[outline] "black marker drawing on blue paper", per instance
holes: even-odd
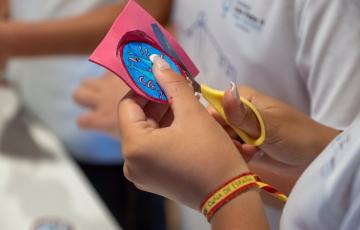
[[[157,100],[162,101],[167,101],[166,96],[157,83],[155,79],[152,69],[153,64],[150,59],[151,54],[155,54],[161,57],[166,61],[167,61],[172,69],[179,74],[181,74],[179,67],[166,55],[164,54],[158,49],[144,42],[129,42],[124,46],[122,55],[122,59],[128,72],[136,86],[141,90],[151,97]]]

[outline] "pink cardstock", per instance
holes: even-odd
[[[172,36],[149,14],[139,5],[134,0],[130,0],[122,12],[115,21],[105,37],[90,57],[89,60],[104,67],[117,75],[134,91],[138,94],[152,101],[157,101],[138,88],[125,68],[118,53],[119,44],[120,42],[128,32],[135,31],[142,31],[160,47],[160,45],[152,29],[151,24],[157,24],[181,60],[192,76],[196,76],[199,72],[194,64],[182,48]]]

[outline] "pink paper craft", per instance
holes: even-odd
[[[167,39],[176,52],[179,57],[192,76],[196,76],[199,72],[194,64],[185,52],[172,36],[149,14],[133,0],[129,0],[123,11],[113,24],[106,36],[90,57],[89,60],[102,66],[113,72],[118,76],[134,91],[138,94],[152,101],[156,101],[139,88],[134,82],[122,63],[121,58],[118,54],[119,42],[124,36],[126,34],[131,31],[142,31],[160,47],[160,45],[152,29],[151,24],[155,23],[158,24]]]

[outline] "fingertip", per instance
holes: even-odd
[[[217,115],[218,114],[216,110],[211,106],[208,106],[207,109],[208,113],[213,116],[213,115]]]
[[[244,108],[241,102],[240,102],[236,99],[234,97],[231,89],[227,89],[225,92],[224,97],[222,102],[223,104],[224,112],[229,122],[235,125],[241,125],[245,112]]]
[[[165,60],[158,56],[155,57],[151,57],[155,60],[154,61],[153,69],[156,80],[165,94],[168,99],[168,102],[174,113],[174,114],[178,114],[174,117],[179,117],[178,115],[188,115],[189,111],[194,109],[198,110],[198,108],[204,109],[200,104],[194,93],[194,89],[189,86],[188,82],[185,77],[177,73],[171,69],[169,65]]]
[[[248,144],[243,144],[242,147],[243,154],[246,154],[247,156],[252,158],[259,152],[259,148],[256,147],[252,145]]]
[[[171,68],[168,62],[160,56],[155,54],[153,54],[152,56],[151,54],[150,60],[152,60],[153,64],[153,68],[157,70],[166,70],[171,69]]]
[[[161,57],[157,55],[152,55],[153,63],[153,72],[156,79],[160,86],[164,88],[166,91],[166,88],[169,83],[178,82],[186,82],[184,78],[171,69],[170,65]]]
[[[150,57],[154,60],[153,71],[156,80],[165,94],[169,99],[176,97],[186,97],[186,95],[191,94],[191,96],[195,98],[193,90],[188,84],[188,81],[182,76],[172,70],[170,66],[164,59],[157,55]]]
[[[82,93],[82,88],[80,85],[80,87],[74,90],[72,96],[73,100],[79,104],[80,104],[82,96],[81,97]]]
[[[256,156],[259,151],[259,149],[251,145],[245,144],[243,144],[238,141],[234,139],[233,138],[233,143],[234,143],[239,152],[246,162],[248,162],[254,158],[254,156]]]
[[[163,58],[158,55],[154,54],[153,53],[150,57],[150,59],[153,63],[153,72],[155,76],[161,77],[164,71],[169,70],[171,71],[171,67],[170,66]]]
[[[235,108],[241,105],[241,101],[236,99],[234,96],[233,90],[234,89],[230,88],[226,90],[224,94],[223,103],[224,109],[227,108]]]
[[[87,78],[82,80],[80,85],[83,87],[91,88],[96,89],[98,88],[98,83],[99,79],[102,79],[98,77],[89,77]]]
[[[156,54],[151,54],[149,57],[150,60],[153,64],[154,62],[156,57],[160,56]]]
[[[88,126],[89,121],[87,120],[89,120],[87,115],[83,115],[77,118],[77,126],[82,129],[86,129]]]
[[[223,104],[224,112],[226,116],[228,122],[233,126],[237,128],[239,128],[246,132],[251,136],[255,137],[259,135],[258,121],[254,114],[245,104],[241,102],[241,100],[234,97],[231,91],[231,89],[227,89],[224,95],[223,102]]]
[[[92,90],[88,88],[84,87],[80,87],[73,92],[73,100],[78,104],[84,107],[92,109],[93,108],[97,106],[99,98],[98,94]]]

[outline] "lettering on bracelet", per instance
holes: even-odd
[[[212,217],[222,206],[242,192],[254,186],[255,186],[265,191],[270,193],[282,201],[284,202],[288,201],[286,195],[280,192],[275,188],[270,185],[263,183],[259,177],[253,174],[247,173],[240,176],[229,181],[216,191],[208,198],[202,203],[200,208],[202,213],[207,217],[208,221],[210,221]]]
[[[256,179],[251,175],[247,175],[249,176],[244,176],[233,181],[222,188],[210,197],[205,204],[202,209],[203,214],[205,215],[219,203],[227,197],[240,189],[250,185],[256,183]]]

